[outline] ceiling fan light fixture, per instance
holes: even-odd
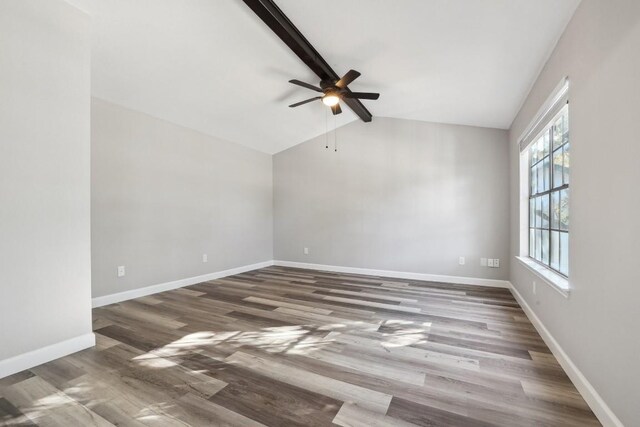
[[[330,107],[332,107],[338,104],[339,102],[339,97],[333,93],[329,93],[322,97],[322,102],[326,105]]]

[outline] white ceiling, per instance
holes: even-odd
[[[340,75],[352,67],[363,74],[349,88],[358,91],[380,91],[379,101],[363,101],[374,117],[383,116],[499,128],[508,128],[528,91],[580,0],[328,0],[322,1],[276,0],[279,6]],[[308,69],[250,10],[241,0],[68,0],[91,13],[93,19],[92,90],[94,96],[215,136],[229,140],[269,153],[275,153],[325,132],[327,110],[319,101],[290,110],[288,104],[314,96],[314,92],[286,83],[291,77],[316,84],[318,80]],[[336,122],[338,126],[358,119],[346,106]],[[332,129],[334,118],[330,115],[328,123]]]

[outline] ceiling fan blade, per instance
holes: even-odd
[[[337,104],[331,107],[331,108],[333,115],[341,114],[342,112],[340,105],[341,104]]]
[[[296,107],[313,101],[321,99],[321,97],[315,97],[299,102],[289,105],[290,108]]]
[[[362,74],[355,70],[349,70],[336,84],[337,87],[342,89],[346,88],[349,84],[361,75]]]
[[[356,92],[345,92],[344,94],[343,92],[343,97],[348,98],[362,99],[377,100],[381,94],[377,93],[357,92]]]
[[[322,89],[307,83],[294,79],[288,81],[290,83],[303,87],[319,92],[323,92],[323,90]]]

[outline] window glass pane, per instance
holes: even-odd
[[[556,188],[562,186],[563,180],[563,149],[561,148],[553,152],[553,188]]]
[[[570,157],[569,148],[570,150],[570,144],[567,143],[563,148],[564,152],[564,170],[563,174],[564,178],[564,184],[569,184]]]
[[[529,226],[531,227],[535,226],[535,199],[531,198],[533,199],[529,199]]]
[[[560,191],[560,229],[569,231],[569,188]]]
[[[538,139],[537,144],[537,159],[540,160],[544,157],[544,137],[542,136]]]
[[[541,219],[542,217],[541,226],[543,228],[549,228],[549,195],[545,195],[540,197],[541,201]]]
[[[535,258],[539,261],[543,260],[542,259],[542,255],[541,238],[541,230],[535,230],[535,237],[536,243]]]
[[[551,132],[547,131],[543,134],[542,139],[542,145],[543,143],[542,153],[543,157],[549,155],[550,149],[550,133]]]
[[[546,157],[543,161],[543,190],[541,191],[548,191],[550,188],[550,161],[549,157]]]
[[[545,264],[549,265],[549,231],[547,230],[542,230],[542,257],[541,261]]]
[[[560,239],[559,235],[560,233],[556,231],[551,231],[550,260],[550,267],[556,270],[559,270],[560,264],[560,255],[559,251],[560,247]]]
[[[529,166],[531,166],[534,162],[534,158],[532,148],[528,148],[528,152]]]
[[[529,149],[530,155],[530,164],[532,165],[536,163],[538,159],[537,156],[537,141],[534,143],[533,143]]]
[[[543,163],[541,162],[535,166],[537,170],[536,172],[537,176],[537,193],[545,191],[544,188],[544,180],[543,167]]]
[[[552,128],[553,138],[553,148],[554,150],[562,145],[563,141],[564,129],[564,115],[560,115],[556,120]]]
[[[553,229],[559,229],[560,225],[560,191],[555,191],[550,194],[551,200],[550,217],[550,227]]]
[[[537,168],[533,167],[530,170],[530,194],[532,195],[537,193],[537,176],[536,174]]]
[[[564,129],[563,138],[563,143],[567,143],[569,140],[569,121],[568,110],[568,106],[564,106],[563,116],[563,120],[564,124],[563,131]]]
[[[560,233],[560,272],[568,276],[569,271],[568,268],[569,244],[569,234],[564,232]]]
[[[530,229],[529,238],[529,256],[531,257],[535,257],[535,229]]]
[[[534,226],[538,228],[542,228],[542,201],[541,197],[537,197],[535,198],[535,202],[536,208],[535,206],[536,213],[535,217],[535,222]]]
[[[531,163],[532,165],[536,163],[543,158],[544,149],[544,145],[543,136],[542,136],[536,140],[531,146],[530,151]]]

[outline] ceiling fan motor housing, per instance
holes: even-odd
[[[320,82],[320,86],[325,92],[328,90],[336,89],[338,88],[334,85],[338,82],[336,81],[327,80],[323,80]]]

